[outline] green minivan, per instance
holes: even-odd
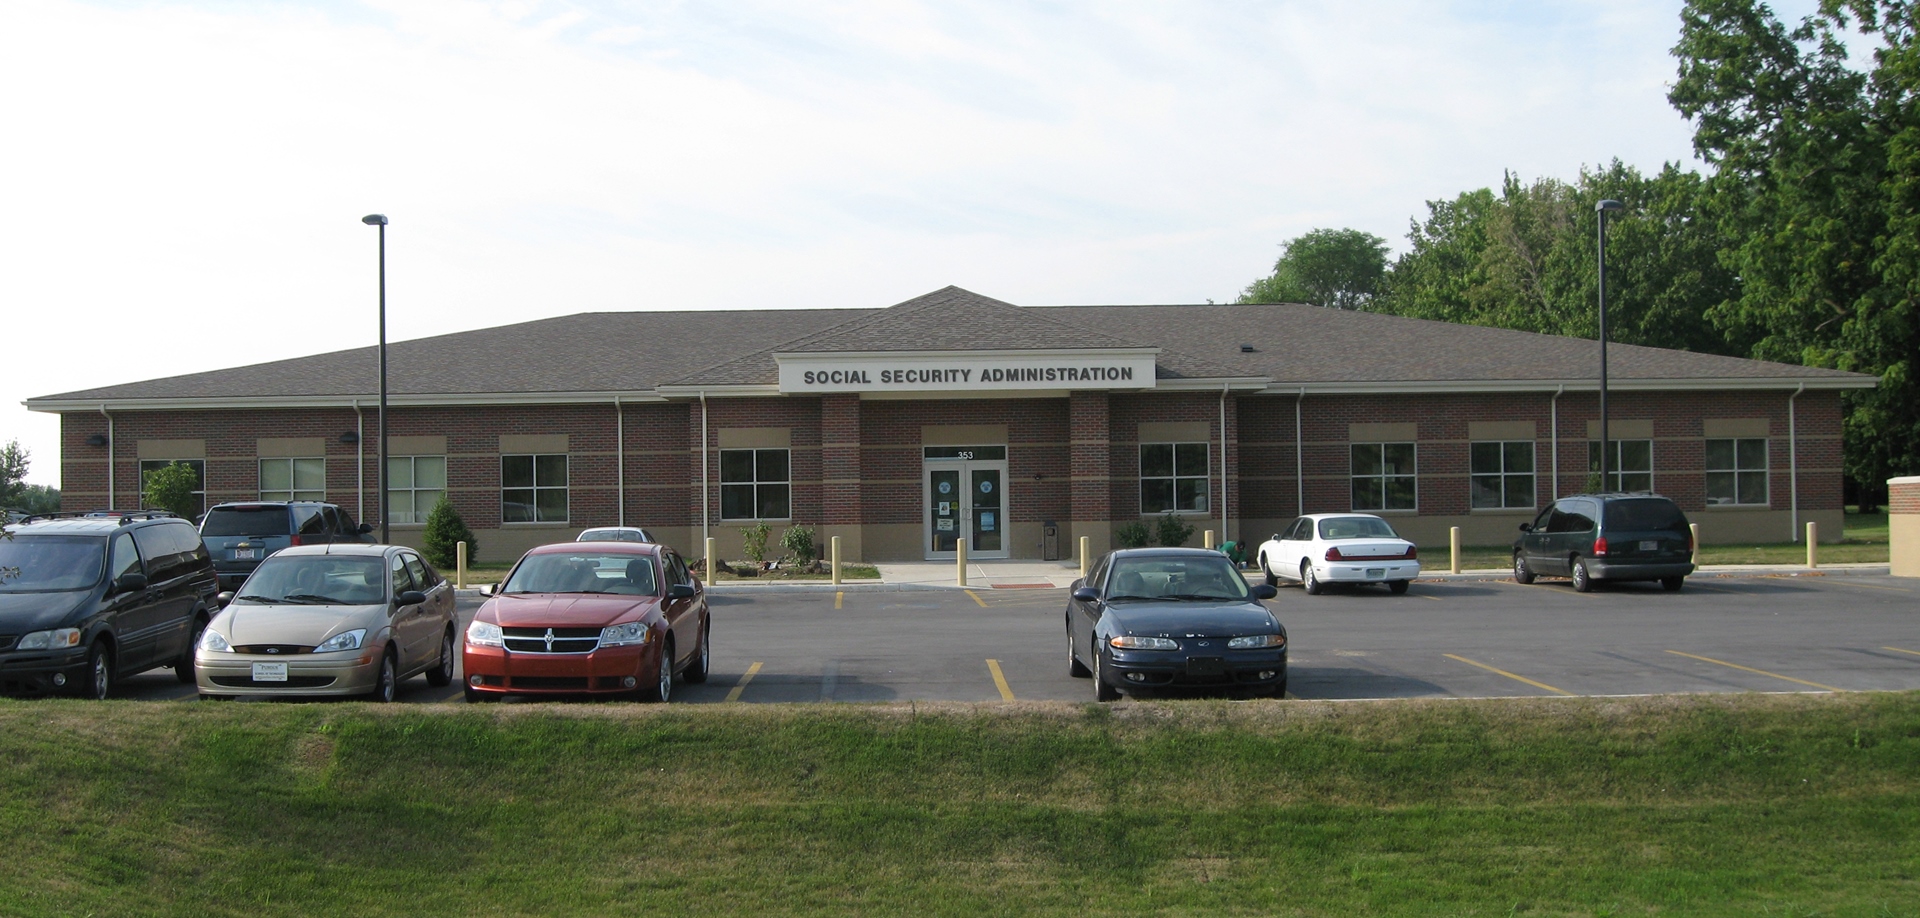
[[[1557,500],[1541,511],[1532,523],[1520,524],[1521,535],[1513,545],[1513,570],[1516,581],[1527,585],[1542,576],[1571,578],[1575,591],[1590,592],[1596,583],[1610,581],[1659,581],[1667,591],[1681,590],[1685,577],[1694,571],[1692,537],[1687,518],[1672,500],[1658,495],[1622,493],[1575,495]]]

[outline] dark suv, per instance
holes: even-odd
[[[1681,590],[1686,576],[1694,571],[1692,536],[1686,516],[1669,498],[1644,494],[1608,493],[1571,496],[1554,501],[1530,524],[1521,524],[1522,535],[1513,545],[1514,578],[1521,584],[1532,583],[1537,576],[1570,576],[1577,591],[1588,592],[1599,581],[1657,580],[1669,591]]]
[[[161,510],[53,518],[33,517],[6,529],[10,538],[0,539],[0,688],[9,693],[45,693],[69,689],[93,698],[106,698],[119,677],[171,665],[180,681],[193,682],[194,649],[217,606],[217,579],[208,554],[192,524]]]
[[[210,508],[201,520],[200,534],[213,558],[222,590],[235,591],[264,558],[295,544],[374,543],[371,524],[356,524],[344,509],[329,503],[301,501],[285,502],[257,501],[222,503]]]

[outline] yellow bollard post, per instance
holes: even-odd
[[[468,544],[465,540],[456,542],[456,589],[466,589],[466,576],[468,561]]]
[[[956,556],[957,566],[956,581],[959,588],[968,586],[967,569],[967,540],[963,537],[956,541]]]
[[[1089,536],[1081,535],[1079,539],[1079,572],[1081,580],[1086,577],[1090,567],[1089,551],[1090,547],[1090,540]]]
[[[1460,559],[1461,549],[1460,527],[1454,525],[1450,530],[1450,571],[1454,574],[1461,574],[1461,563]]]
[[[836,535],[831,538],[831,584],[838,585],[842,582],[841,563],[841,537]]]
[[[1692,549],[1693,561],[1697,566],[1701,545],[1699,524],[1690,522],[1689,527],[1692,543]]]
[[[704,549],[706,576],[706,582],[717,582],[715,570],[716,561],[715,556],[715,539],[707,536],[704,540]]]
[[[1215,548],[1215,530],[1208,529],[1204,531],[1203,538],[1203,547],[1207,549],[1211,549]]]
[[[1806,526],[1806,539],[1807,567],[1813,569],[1818,567],[1818,523],[1814,521],[1807,521]]]

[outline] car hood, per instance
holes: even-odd
[[[1403,556],[1413,543],[1400,539],[1343,539],[1321,543],[1330,548],[1337,547],[1346,560],[1388,556]]]
[[[270,644],[316,646],[335,634],[362,627],[371,629],[384,624],[383,606],[358,605],[314,605],[233,603],[229,605],[212,625],[234,645],[253,645]]]
[[[531,593],[497,595],[480,612],[481,617],[489,617],[501,627],[602,627],[633,616],[637,612],[643,614],[659,601],[658,597],[609,594],[572,594]]]
[[[1272,633],[1277,622],[1267,609],[1257,603],[1241,601],[1195,602],[1124,601],[1107,605],[1106,611],[1120,630],[1132,636],[1189,637],[1226,637]]]
[[[72,626],[76,612],[93,603],[94,588],[77,590],[38,592],[0,593],[0,631],[17,634],[24,634],[33,631]]]

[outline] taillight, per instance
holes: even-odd
[[[1592,554],[1598,556],[1606,555],[1608,552],[1608,544],[1604,536],[1595,538],[1592,549]]]
[[[1345,559],[1339,548],[1336,546],[1328,549],[1325,555],[1325,560],[1330,561],[1339,561]]]
[[[1417,560],[1417,547],[1410,544],[1404,557],[1406,560]]]

